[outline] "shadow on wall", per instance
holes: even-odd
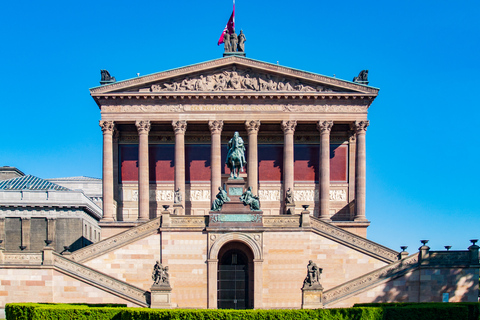
[[[448,302],[471,302],[478,293],[478,285],[476,271],[472,268],[448,267],[428,267],[420,266],[404,275],[390,281],[385,286],[382,294],[376,297],[372,302],[380,303],[389,302],[443,302],[444,293],[448,295]]]

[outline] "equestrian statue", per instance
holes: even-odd
[[[244,173],[243,167],[246,163],[245,156],[245,148],[243,139],[240,137],[238,132],[234,132],[234,137],[229,140],[228,145],[228,150],[226,160],[227,167],[230,169],[230,178],[237,179],[239,178],[239,171]]]

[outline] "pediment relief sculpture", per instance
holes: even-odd
[[[299,92],[335,92],[335,90],[329,87],[321,85],[307,84],[302,82],[298,79],[290,79],[280,76],[276,76],[264,73],[257,73],[250,70],[239,70],[234,67],[230,70],[219,71],[204,75],[200,75],[177,80],[173,80],[153,85],[149,88],[139,89],[142,91],[151,90],[151,92],[200,91],[266,91],[270,92],[274,91]]]

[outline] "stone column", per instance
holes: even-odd
[[[114,130],[114,121],[104,121],[100,121],[100,126],[103,132],[103,216],[102,221],[114,221],[114,200],[113,161],[113,140],[112,138]]]
[[[366,130],[369,124],[369,120],[365,121],[355,122],[355,127],[357,140],[356,149],[356,168],[355,191],[355,202],[356,204],[355,221],[366,221],[365,211],[366,191],[366,147],[365,140]]]
[[[209,121],[208,124],[210,129],[211,135],[211,194],[210,192],[211,204],[212,204],[214,200],[217,193],[218,189],[221,185],[221,170],[222,166],[221,159],[221,134],[223,127],[223,120],[216,120],[214,121]]]
[[[185,145],[184,141],[187,124],[186,120],[180,120],[178,121],[172,121],[172,125],[175,133],[175,170],[174,168],[175,175],[174,188],[176,191],[179,187],[182,195],[182,205],[185,209],[185,196],[186,192],[185,187]]]
[[[297,124],[297,120],[290,120],[288,121],[282,121],[281,126],[284,133],[284,143],[283,172],[283,177],[284,189],[283,191],[284,195],[283,199],[285,199],[287,189],[294,191],[294,132]]]
[[[247,187],[251,187],[253,195],[258,195],[258,153],[257,140],[260,124],[260,120],[253,120],[249,121],[245,121],[245,125],[248,132],[248,156],[247,165],[248,169],[247,178]]]
[[[210,309],[217,309],[217,281],[218,263],[218,259],[209,259],[207,260],[208,266],[206,267],[208,267],[207,271],[208,273],[207,277],[208,287],[208,295],[207,308]]]
[[[320,203],[319,210],[319,219],[326,221],[330,221],[330,213],[329,209],[330,191],[330,133],[333,126],[333,121],[319,121],[317,124],[317,128],[320,132],[320,152],[319,157],[320,161],[319,166],[319,199]]]
[[[136,125],[138,132],[139,136],[138,163],[138,179],[139,177],[138,186],[138,202],[138,221],[149,221],[149,161],[148,140],[148,136],[150,129],[150,120],[143,120],[141,121],[136,121]]]
[[[47,240],[53,241],[52,242],[51,246],[55,248],[56,242],[55,243],[56,237],[56,218],[48,217],[47,220]]]

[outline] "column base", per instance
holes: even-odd
[[[319,217],[319,221],[320,220],[324,222],[332,222],[332,220],[328,217]]]
[[[99,221],[102,222],[112,222],[116,220],[112,217],[106,217],[108,218],[103,218]]]
[[[359,216],[361,217],[356,217],[355,216],[354,221],[358,221],[363,222],[368,221],[365,216]]]
[[[288,215],[292,215],[295,214],[295,203],[290,203],[285,205],[284,214]]]
[[[138,217],[137,222],[148,222],[149,220],[150,219],[143,218],[139,218]]]

